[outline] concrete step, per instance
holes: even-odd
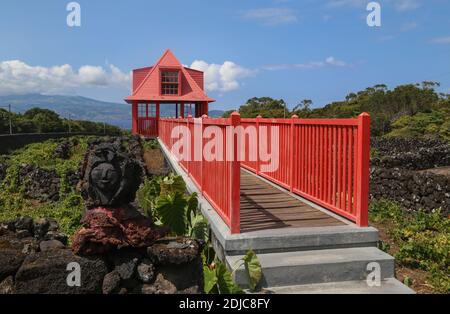
[[[239,234],[230,234],[223,230],[216,228],[218,224],[211,224],[213,231],[213,244],[215,249],[221,256],[230,255],[240,255],[245,254],[250,248],[258,254],[283,252],[292,251],[303,251],[360,247],[377,247],[378,238],[378,230],[372,227],[362,228],[350,225],[346,226],[321,227],[311,228],[293,228],[277,229],[258,231]],[[210,222],[215,220],[207,215],[212,213],[207,211],[206,215]]]
[[[292,286],[274,287],[265,289],[265,292],[277,294],[415,294],[415,292],[394,278],[389,278],[380,282],[382,284],[378,287],[371,287],[367,285],[366,281],[351,281],[327,283],[300,285]]]
[[[261,264],[263,273],[262,287],[273,287],[349,281],[366,280],[368,274],[367,267],[369,263],[374,262],[379,263],[381,272],[381,279],[391,278],[394,277],[395,265],[393,257],[374,247],[367,247],[363,248],[353,248],[318,250],[276,253],[258,254],[258,258]],[[225,256],[226,264],[229,269],[233,271],[233,276],[236,283],[243,287],[248,285],[247,275],[243,265],[236,269],[242,256]]]

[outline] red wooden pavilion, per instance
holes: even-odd
[[[147,137],[154,137],[158,136],[158,122],[161,115],[161,105],[167,106],[172,105],[172,117],[184,117],[190,115],[194,117],[200,117],[205,114],[208,114],[208,104],[215,101],[207,96],[204,91],[204,76],[203,72],[185,67],[182,65],[172,52],[168,48],[154,66],[137,69],[133,70],[132,95],[126,98],[125,101],[132,105],[132,133],[141,135]]]

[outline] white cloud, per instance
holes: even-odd
[[[202,71],[204,72],[205,82],[205,87],[207,91],[227,92],[238,89],[240,86],[239,80],[252,75],[256,72],[254,71],[238,65],[230,61],[226,61],[222,64],[215,64],[213,63],[209,64],[202,60],[195,60],[190,67],[190,68]]]
[[[344,61],[338,60],[334,57],[331,56],[331,57],[326,58],[325,63],[329,65],[338,66],[346,66],[346,63]]]
[[[81,67],[78,72],[78,78],[81,84],[99,85],[97,86],[107,85],[107,80],[108,78],[106,73],[104,69],[100,66],[93,66],[87,65]]]
[[[260,8],[258,9],[254,9],[245,11],[241,13],[241,16],[246,19],[257,20],[262,22],[263,24],[272,26],[282,24],[289,24],[297,22],[298,20],[296,12],[290,9],[284,8]]]
[[[328,66],[342,67],[349,66],[345,61],[339,60],[332,56],[329,57],[322,61],[311,61],[306,63],[294,64],[284,64],[268,65],[263,67],[264,70],[274,71],[278,70],[295,69],[311,69],[320,68]]]
[[[438,44],[450,44],[450,36],[446,37],[442,37],[434,38],[431,40],[431,43]]]
[[[110,86],[123,87],[130,87],[130,73],[124,73],[119,69],[113,65],[109,65],[107,70],[100,66],[95,66],[87,65],[80,67],[77,72],[68,64],[50,67],[32,66],[19,60],[0,61],[0,95],[34,93],[45,93],[49,94],[74,91],[78,88],[87,87],[106,87]]]

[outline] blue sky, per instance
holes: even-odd
[[[211,109],[236,109],[249,98],[259,96],[282,98],[292,107],[303,99],[312,99],[316,108],[334,100],[341,100],[350,92],[360,90],[378,83],[386,83],[390,88],[399,84],[434,80],[442,82],[441,91],[450,93],[450,0],[379,0],[382,10],[382,27],[368,28],[366,5],[371,1],[359,0],[244,0],[240,1],[224,0],[177,0],[165,1],[131,0],[127,1],[81,0],[77,1],[81,6],[81,27],[69,28],[66,23],[66,5],[71,1],[59,0],[26,1],[22,0],[1,0],[0,9],[0,94],[35,92],[80,95],[119,103],[129,92],[129,70],[153,64],[166,48],[171,48],[183,64],[207,70],[208,95],[218,100]]]

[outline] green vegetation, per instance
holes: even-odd
[[[208,232],[207,221],[198,211],[198,200],[196,192],[190,195],[186,195],[186,186],[184,180],[179,176],[170,175],[166,177],[157,177],[151,180],[146,180],[137,194],[138,204],[156,224],[163,225],[171,227],[173,234],[180,236],[188,236],[207,241],[208,237]]]
[[[276,118],[289,117],[295,114],[302,118],[353,118],[364,112],[370,113],[372,122],[371,130],[373,136],[410,137],[438,137],[450,140],[450,94],[439,94],[435,89],[440,84],[435,82],[424,82],[420,84],[401,85],[391,90],[385,85],[379,84],[359,92],[347,95],[344,101],[337,101],[317,109],[311,109],[312,101],[307,99],[303,100],[291,111],[287,110],[284,100],[276,100],[269,97],[253,98],[240,107],[239,111],[242,118],[254,118],[259,115],[268,118]],[[225,118],[230,115],[230,111],[224,114]]]
[[[392,131],[386,135],[389,137],[417,137],[430,136],[439,137],[450,140],[450,102],[447,108],[443,108],[440,110],[432,110],[428,113],[424,112],[417,113],[416,115],[412,116],[405,115],[396,120],[392,125]]]
[[[159,148],[159,144],[157,140],[155,139],[151,139],[149,140],[144,140],[143,142],[143,146],[144,150],[150,150],[157,149]]]
[[[33,108],[22,114],[11,113],[13,133],[43,133],[66,132],[75,132],[100,133],[117,134],[121,134],[121,129],[115,126],[96,122],[75,120],[62,119],[58,114],[48,109]],[[0,134],[9,134],[9,113],[7,110],[0,108]]]
[[[242,294],[245,292],[233,282],[231,273],[227,269],[224,263],[217,262],[210,265],[204,265],[203,269],[204,271],[204,287],[205,293],[210,294]]]
[[[53,153],[58,144],[58,140],[51,140],[41,143],[31,144],[22,149],[15,152],[3,160],[8,166],[5,179],[0,183],[0,221],[12,219],[21,216],[29,216],[36,219],[47,217],[55,218],[59,222],[61,231],[70,236],[80,227],[80,221],[84,208],[84,203],[80,194],[67,184],[67,174],[77,170],[87,148],[89,137],[76,137],[70,153],[70,158],[66,160],[54,158]],[[19,182],[19,169],[22,164],[28,164],[37,166],[44,169],[56,171],[62,182],[60,190],[60,200],[57,202],[38,202],[34,200],[27,199],[24,194],[25,188],[25,182]]]
[[[286,104],[284,100],[276,100],[269,97],[255,97],[248,100],[246,104],[240,107],[239,112],[242,118],[255,118],[259,115],[262,115],[263,117],[278,118],[289,117],[289,111]],[[228,111],[224,113],[224,117],[228,117],[234,111]]]
[[[216,259],[214,262],[204,265],[205,287],[205,292],[213,294],[241,294],[245,292],[232,281],[232,276],[229,272],[224,264]],[[262,278],[262,267],[255,253],[251,249],[237,264],[232,268],[237,269],[244,265],[246,272],[249,286],[251,291],[256,291]]]
[[[251,250],[247,252],[247,254],[240,260],[241,264],[236,266],[236,268],[240,267],[243,264],[246,270],[246,271],[248,278],[250,289],[253,291],[255,291],[262,278],[262,268],[260,263],[256,255],[253,250]]]
[[[416,212],[418,213],[407,213],[401,209],[399,205],[393,202],[385,200],[373,202],[370,207],[370,218],[373,223],[383,223],[384,226],[389,226],[388,232],[392,240],[392,245],[383,244],[382,248],[390,253],[395,255],[397,262],[404,266],[416,269],[420,269],[429,273],[429,283],[439,292],[450,293],[450,219],[441,217],[443,216],[438,212],[434,213]]]

